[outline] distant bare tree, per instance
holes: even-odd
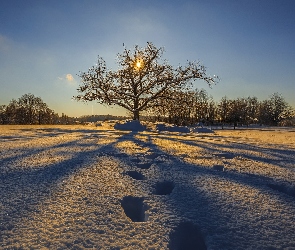
[[[19,100],[12,99],[7,106],[4,105],[0,106],[0,117],[3,124],[51,124],[58,123],[59,117],[58,119],[58,114],[54,113],[54,111],[49,108],[46,103],[44,103],[40,97],[36,97],[32,94],[25,94],[18,99]]]
[[[271,117],[272,121],[271,122],[275,125],[276,125],[284,119],[290,117],[292,112],[290,107],[282,95],[278,93],[274,93],[270,98],[271,110]]]
[[[150,110],[149,114],[158,118],[157,121],[165,121],[177,125],[193,125],[199,122],[203,122],[206,124],[213,124],[216,119],[217,108],[212,96],[208,96],[208,95],[205,89],[199,90],[197,89],[193,91],[191,90],[182,90],[171,92],[170,95],[172,98],[161,99],[158,106]]]
[[[242,122],[242,118],[244,114],[246,111],[245,106],[246,108],[245,102],[244,104],[243,100],[238,98],[238,99],[233,100],[229,100],[229,111],[227,117],[228,122],[232,123],[235,129],[238,124],[238,123]]]
[[[191,125],[197,122],[194,116],[194,110],[196,101],[195,96],[195,92],[188,90],[180,90],[178,91],[174,91],[169,93],[170,98],[165,98],[158,100],[158,105],[149,110],[149,114],[157,118],[158,121],[164,121],[172,124],[179,125]]]
[[[218,104],[218,114],[220,121],[222,124],[222,129],[224,125],[224,124],[228,122],[229,113],[230,109],[230,105],[229,107],[230,102],[226,96],[224,98],[223,96],[221,100]]]
[[[0,124],[5,124],[7,119],[6,110],[7,106],[5,105],[0,105]]]
[[[205,122],[208,118],[209,99],[208,95],[206,90],[202,89],[201,90],[197,89],[196,89],[194,93],[195,102],[194,105],[194,116],[196,121],[199,122]]]
[[[195,104],[195,92],[193,91],[176,91],[170,95],[174,97],[170,99],[165,99],[169,102],[166,102],[167,107],[169,107],[168,111],[169,117],[169,118],[168,122],[177,125],[191,125],[196,122],[193,116],[193,112]]]
[[[208,106],[208,110],[207,119],[209,123],[209,124],[213,125],[215,122],[217,118],[217,106],[211,95],[209,98]]]
[[[17,119],[18,105],[17,101],[14,99],[13,98],[7,106],[5,112],[6,118],[6,122],[4,123],[9,124],[16,124],[18,123]]]
[[[282,121],[285,119],[290,119],[292,116],[292,109],[282,96],[282,95],[278,93],[275,93],[270,96],[270,98],[261,102],[260,102],[257,116],[260,124],[271,125],[278,125]]]
[[[258,121],[258,116],[259,102],[257,98],[258,97],[248,97],[247,100],[247,114],[246,125],[248,126],[250,124],[257,123]]]
[[[174,68],[170,65],[165,60],[161,60],[164,49],[155,47],[152,43],[148,42],[146,48],[141,48],[136,45],[133,52],[125,48],[122,54],[118,54],[118,61],[119,69],[116,71],[108,70],[106,66],[106,62],[99,56],[97,65],[90,68],[88,72],[80,73],[80,77],[83,84],[79,86],[78,90],[81,94],[75,97],[76,100],[89,101],[95,100],[99,103],[109,105],[117,105],[124,108],[133,114],[133,120],[139,120],[139,112],[158,106],[160,99],[170,98],[169,93],[181,89],[193,80],[200,79],[204,80],[210,85],[216,82],[217,77],[213,77],[207,76],[205,67],[197,63],[188,62],[186,66],[181,66]]]

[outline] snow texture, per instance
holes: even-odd
[[[170,132],[158,133],[157,129],[143,132],[114,130],[114,123],[104,123],[100,126],[0,126],[0,249],[208,249],[212,250],[229,249],[295,249],[295,129],[265,128],[226,130],[215,129],[215,133],[176,133]]]

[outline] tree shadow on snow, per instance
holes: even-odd
[[[18,157],[25,157],[37,155],[51,148],[79,147],[96,145],[95,149],[74,153],[72,157],[59,163],[33,169],[23,170],[9,170],[5,172],[1,171],[0,178],[1,187],[0,192],[1,202],[5,203],[5,209],[1,211],[1,230],[12,230],[24,217],[29,218],[31,214],[43,200],[50,198],[51,193],[62,180],[75,172],[93,163],[95,156],[109,156],[114,157],[130,165],[140,165],[138,172],[134,171],[124,171],[138,182],[146,179],[140,172],[148,173],[153,168],[157,170],[155,180],[150,180],[142,185],[154,183],[154,191],[148,199],[153,199],[154,195],[167,204],[167,208],[177,217],[171,218],[172,222],[168,225],[171,229],[168,245],[169,249],[206,249],[206,246],[216,244],[219,249],[235,249],[238,245],[244,249],[248,247],[249,242],[258,242],[262,238],[269,237],[269,242],[276,238],[276,235],[267,235],[264,231],[258,232],[252,228],[251,221],[240,220],[236,228],[225,226],[229,224],[234,225],[238,219],[232,216],[232,210],[223,210],[224,204],[204,191],[198,182],[198,178],[207,179],[221,179],[229,183],[243,185],[262,192],[268,193],[281,202],[287,203],[294,208],[295,204],[293,197],[289,198],[274,195],[286,189],[274,185],[272,180],[262,179],[268,183],[263,183],[260,177],[232,172],[224,172],[193,164],[187,163],[175,156],[168,153],[156,145],[152,140],[156,138],[169,140],[172,144],[176,139],[170,137],[146,132],[142,133],[113,131],[109,133],[119,136],[114,142],[101,146],[89,141],[74,140],[67,143],[25,151],[21,155],[8,157],[0,161],[0,167],[9,166],[10,162],[17,161]],[[127,214],[135,224],[138,220],[144,222],[148,220],[145,214],[147,208],[142,197],[129,197],[122,200],[121,204]],[[129,155],[119,150],[116,146],[120,142],[129,140],[141,147],[148,148],[148,153],[140,156],[145,161],[135,162],[138,157]],[[214,142],[192,142],[181,140],[180,142],[193,146],[200,147],[213,153],[229,153]],[[294,152],[265,149],[276,157],[280,154],[282,158]],[[243,155],[251,159],[265,162],[263,158],[249,155]],[[241,150],[255,150],[256,147],[239,145]],[[107,131],[94,130],[93,134],[98,135]],[[234,149],[236,145],[225,145],[229,150]],[[241,206],[233,203],[232,209]],[[90,134],[89,130],[79,132]],[[137,134],[146,139],[138,139]],[[286,233],[285,240],[291,235]],[[287,227],[285,232],[292,232]],[[241,207],[241,211],[248,209]],[[268,246],[261,246],[262,250]],[[293,191],[287,188],[292,195]],[[62,134],[67,132],[59,130]],[[248,217],[247,212],[244,216]]]
[[[201,185],[199,187],[197,181],[192,182],[193,179],[204,178],[220,180],[228,182],[228,185],[233,184],[241,185],[246,187],[266,194],[278,202],[286,204],[295,210],[295,202],[293,194],[294,190],[293,187],[276,186],[271,178],[263,176],[243,174],[231,171],[225,172],[217,171],[213,168],[187,163],[183,161],[179,158],[164,151],[152,142],[154,138],[165,139],[172,142],[178,140],[167,136],[160,136],[153,133],[142,133],[139,135],[147,140],[143,140],[136,138],[136,133],[131,133],[121,140],[130,140],[142,147],[149,148],[149,151],[170,160],[167,162],[152,163],[160,169],[158,178],[172,183],[176,190],[165,200],[173,213],[177,214],[179,221],[174,223],[175,227],[171,229],[169,249],[205,249],[206,239],[212,243],[215,238],[219,241],[217,245],[220,249],[235,249],[239,247],[245,248],[249,247],[250,242],[257,244],[263,249],[267,249],[273,247],[282,247],[272,245],[277,239],[278,235],[269,235],[262,230],[259,234],[256,227],[254,229],[251,221],[262,220],[261,213],[254,214],[249,220],[245,219],[241,219],[236,227],[228,227],[225,225],[235,225],[237,222],[237,218],[232,216],[232,210],[225,211],[224,204],[203,190]],[[181,140],[180,142],[193,146],[197,146],[218,154],[228,154],[231,152],[224,150],[224,144],[220,150],[220,145],[213,142],[189,142]],[[284,160],[292,151],[264,148],[271,154],[276,157],[280,156]],[[248,209],[241,204],[226,204],[233,209],[237,208],[246,213],[239,215],[243,218],[250,215]],[[295,231],[285,224],[286,228],[282,228],[285,233],[281,242],[287,242]],[[255,147],[248,145],[239,145],[239,149],[246,150],[255,150]],[[244,156],[257,161],[266,162],[262,157],[256,157],[245,154]],[[229,149],[236,149],[236,145],[225,145]],[[261,245],[257,242],[268,242],[268,245]],[[173,176],[171,172],[175,173],[176,179],[172,180]],[[266,224],[266,228],[271,226]],[[278,164],[272,161],[272,164]],[[261,148],[258,150],[265,150]]]
[[[34,213],[38,213],[38,206],[44,201],[51,198],[52,194],[55,190],[59,183],[66,179],[76,172],[94,163],[98,155],[108,155],[108,152],[115,152],[117,149],[113,147],[117,141],[102,146],[87,140],[88,136],[82,136],[81,138],[58,144],[47,146],[41,146],[37,148],[20,148],[16,147],[16,155],[4,157],[0,161],[0,191],[1,203],[4,204],[1,208],[0,215],[0,231],[3,231],[0,235],[0,242],[2,242],[1,238],[6,234],[9,235],[11,230],[14,230],[23,218],[30,218]],[[35,167],[26,166],[22,167],[19,161],[25,158],[31,158],[38,163],[42,154],[46,154],[49,149],[57,150],[62,156],[65,152],[69,152],[70,156],[58,163],[45,163]],[[71,148],[82,148],[79,152],[71,153]],[[87,151],[82,149],[88,146],[95,146],[95,148]],[[12,166],[15,164],[19,165],[19,167]],[[99,132],[94,130],[96,135]],[[85,130],[89,134],[89,130]],[[95,140],[97,138],[91,137]],[[82,133],[83,131],[78,131]]]

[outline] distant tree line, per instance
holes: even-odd
[[[199,123],[206,125],[231,125],[235,127],[238,126],[249,126],[250,124],[254,124],[276,126],[295,126],[295,118],[294,111],[291,107],[279,93],[272,94],[269,99],[261,101],[254,97],[231,99],[225,96],[219,102],[215,102],[211,96],[203,89],[197,89],[194,91],[180,91],[171,93],[172,98],[162,99],[158,101],[158,105],[146,113],[151,117],[153,121],[163,121],[177,125],[193,125]]]
[[[16,100],[17,99],[12,99],[8,105],[0,105],[0,124],[15,124],[26,125],[35,124],[39,125],[44,124],[83,124],[91,122],[103,121],[110,120],[117,120],[128,119],[128,116],[100,115],[86,115],[79,117],[70,117],[64,114],[64,113],[60,116],[51,109],[48,106],[41,98],[29,93],[30,94],[25,94]]]
[[[130,116],[117,116],[111,115],[107,114],[109,115],[84,115],[76,119],[76,121],[82,124],[88,123],[92,123],[105,121],[116,120],[123,120],[130,119]]]
[[[72,124],[75,122],[75,118],[68,117],[67,115],[63,114],[60,116],[47,106],[40,97],[36,97],[32,94],[28,93],[30,94],[25,94],[16,100],[12,99],[8,105],[0,105],[0,124],[22,124],[20,125],[29,124]]]
[[[219,102],[215,102],[212,97],[203,89],[197,89],[193,91],[188,90],[184,91],[174,91],[166,98],[159,99],[154,107],[146,111],[142,117],[145,120],[166,122],[177,125],[194,125],[198,124],[228,126],[248,126],[252,124],[275,126],[295,126],[295,112],[291,107],[279,93],[274,93],[266,100],[260,101],[255,97],[230,99],[225,96]],[[91,122],[110,120],[118,120],[127,119],[127,116],[99,115],[86,115],[78,118],[68,116],[64,114],[60,116],[52,110],[44,103],[40,97],[36,97],[32,94],[25,94],[16,100],[12,99],[8,105],[0,105],[0,124],[83,124]]]

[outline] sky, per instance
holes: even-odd
[[[116,56],[124,50],[123,43],[127,49],[133,49],[136,44],[143,48],[150,41],[157,47],[165,47],[164,57],[172,66],[184,65],[189,61],[198,61],[205,66],[209,75],[219,75],[220,81],[210,89],[205,82],[199,80],[194,83],[195,88],[206,90],[217,101],[224,97],[233,98],[255,96],[260,100],[268,99],[273,93],[280,93],[291,106],[295,108],[295,1],[289,0],[153,0],[146,1],[138,0],[110,0],[106,1],[98,0],[2,0],[0,5],[0,104],[7,104],[13,99],[17,99],[24,94],[31,93],[43,100],[55,112],[75,117],[83,115],[102,114],[125,115],[125,110],[116,107],[110,108],[91,102],[85,103],[76,101],[71,98],[78,94],[77,89],[80,83],[79,73],[84,72],[96,64],[98,55],[105,60],[109,69],[117,70]]]

